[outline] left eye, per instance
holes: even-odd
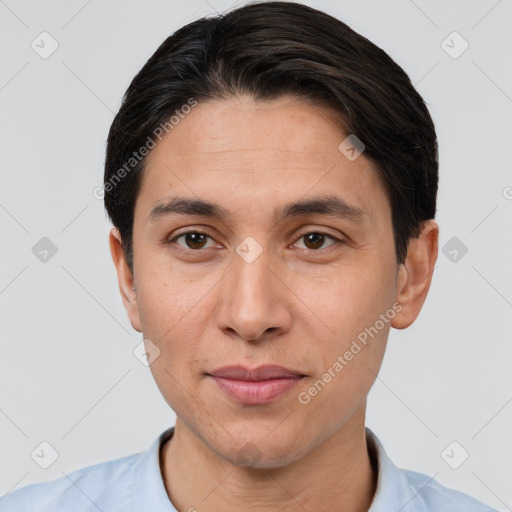
[[[327,238],[332,241],[332,245],[334,245],[341,242],[341,241],[329,234],[321,232],[311,232],[305,234],[301,236],[299,240],[305,240],[305,248],[311,250],[317,250],[322,247]]]
[[[207,234],[202,232],[196,231],[191,231],[182,234],[178,236],[171,240],[171,242],[176,242],[183,238],[186,245],[178,244],[178,245],[187,249],[191,249],[196,250],[206,248],[206,242],[209,238],[213,243],[213,239]]]

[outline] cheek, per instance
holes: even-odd
[[[200,350],[206,323],[211,317],[211,291],[218,279],[212,272],[194,272],[193,278],[187,271],[186,266],[170,265],[169,259],[153,257],[152,261],[149,257],[145,260],[147,264],[138,268],[138,306],[144,337],[153,341],[160,350],[161,357],[153,364],[156,369],[163,365],[183,380],[194,373],[194,362]]]
[[[323,363],[318,368],[318,373],[309,379],[298,398],[299,402],[307,408],[308,417],[315,417],[320,423],[329,424],[341,424],[348,420],[365,399],[378,374],[384,355],[389,328],[387,323],[381,330],[361,331],[365,336],[350,338],[338,339],[336,344],[328,347],[322,358]]]
[[[138,305],[144,332],[150,334],[161,340],[166,339],[171,330],[178,329],[183,320],[186,324],[188,317],[198,306],[208,287],[207,280],[193,280],[187,275],[185,270],[176,265],[171,267],[169,260],[159,261],[163,258],[148,257],[136,270],[138,285]]]
[[[201,325],[198,316],[199,308],[195,307],[198,302],[190,289],[187,294],[181,293],[176,293],[175,286],[170,285],[160,278],[152,282],[146,281],[148,293],[143,296],[139,304],[139,309],[144,338],[151,340],[159,350],[158,355],[150,365],[150,369],[154,379],[162,395],[171,408],[176,411],[181,411],[185,408],[191,409],[189,394],[198,371],[195,362],[200,348],[198,341],[201,337]],[[189,411],[198,415],[201,411]]]
[[[322,269],[313,274],[301,275],[294,279],[292,288],[297,295],[315,316],[323,323],[326,330],[331,336],[334,348],[340,348],[339,344],[356,337],[362,330],[373,325],[382,313],[391,307],[395,296],[395,270],[393,263],[384,261],[379,258],[371,256],[361,256],[358,262],[346,264],[339,264],[326,270]]]
[[[321,337],[318,364],[316,368],[318,373],[309,384],[314,386],[307,389],[305,399],[317,404],[331,404],[326,408],[332,411],[331,406],[341,414],[356,407],[369,391],[381,366],[391,322],[395,312],[393,308],[395,276],[393,262],[393,254],[388,258],[368,257],[360,259],[358,263],[337,267],[328,278],[313,280],[322,283],[321,293],[311,294],[308,306],[317,313],[323,324],[328,327],[327,335]],[[302,293],[307,295],[307,287],[302,287]],[[324,414],[324,409],[318,408],[318,414]]]

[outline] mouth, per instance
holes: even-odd
[[[300,373],[300,372],[276,365],[267,365],[252,369],[238,365],[223,367],[208,373],[207,376],[213,379],[222,391],[226,393],[230,398],[241,404],[248,405],[261,405],[270,403],[297,385],[306,375]]]

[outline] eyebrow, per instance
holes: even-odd
[[[350,204],[336,196],[322,196],[287,204],[274,210],[273,215],[273,222],[276,223],[286,218],[290,218],[317,214],[358,221],[362,221],[367,215],[364,210],[356,206]],[[152,224],[160,218],[175,214],[180,215],[193,215],[216,218],[226,221],[230,217],[229,211],[217,204],[200,199],[184,198],[175,197],[167,201],[157,204],[151,211],[149,215],[149,220]]]

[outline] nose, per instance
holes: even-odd
[[[270,266],[272,262],[272,255],[264,251],[255,261],[249,262],[236,254],[232,268],[223,279],[219,305],[217,309],[217,323],[220,329],[230,336],[236,336],[248,341],[262,341],[269,338],[273,338],[286,332],[290,329],[291,323],[290,293],[274,265]]]

